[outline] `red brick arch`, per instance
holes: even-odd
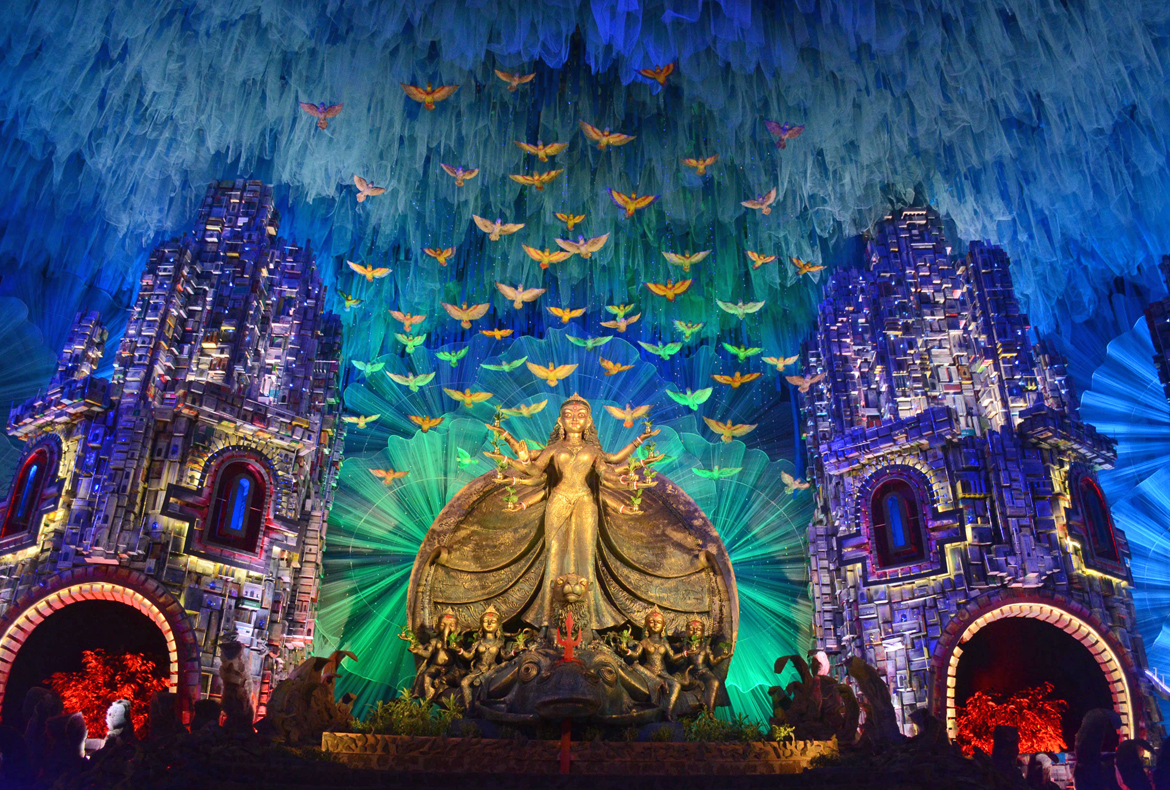
[[[193,702],[199,698],[200,684],[199,648],[191,623],[181,605],[161,583],[137,571],[113,566],[93,565],[64,572],[33,588],[11,605],[0,619],[0,705],[2,705],[11,667],[20,648],[38,625],[52,613],[79,601],[100,600],[116,602],[132,607],[152,620],[165,637],[170,661],[170,690],[177,692],[185,720]]]

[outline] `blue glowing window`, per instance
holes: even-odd
[[[11,489],[9,505],[0,534],[0,538],[27,533],[34,525],[35,519],[48,477],[48,469],[50,460],[48,450],[41,448],[31,454],[20,467]]]
[[[248,461],[236,461],[225,464],[219,471],[214,482],[214,495],[205,533],[208,544],[250,554],[258,553],[264,518],[265,499],[266,489],[264,479],[258,468]]]
[[[892,477],[880,483],[874,490],[869,505],[874,552],[879,568],[913,563],[925,559],[925,549],[926,543],[923,526],[924,522],[918,497],[910,483],[899,477]]]

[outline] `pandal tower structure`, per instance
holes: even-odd
[[[1038,619],[1071,636],[1091,655],[1108,688],[1107,699],[1120,716],[1126,738],[1161,730],[1141,637],[1137,632],[1125,536],[1113,524],[1096,472],[1115,460],[1114,442],[1079,420],[1078,401],[1059,354],[1045,342],[1034,346],[1013,289],[1009,261],[1002,249],[975,241],[964,258],[952,257],[936,212],[913,208],[884,218],[868,239],[865,269],[836,272],[828,281],[815,335],[805,348],[806,374],[825,373],[802,401],[810,466],[817,485],[817,513],[809,530],[815,642],[840,664],[857,655],[884,674],[902,727],[910,732],[909,713],[924,706],[945,721],[950,737],[957,735],[957,695],[964,649],[979,631],[1004,618]],[[1029,660],[1030,645],[1018,645],[1023,661]]]
[[[109,381],[93,375],[107,337],[97,314],[78,315],[47,390],[12,411],[7,432],[26,443],[23,456],[0,511],[0,695],[23,644],[39,624],[54,612],[81,600],[116,600],[149,616],[164,634],[169,655],[171,684],[184,707],[214,689],[221,641],[243,642],[260,712],[280,665],[294,659],[312,641],[323,538],[343,446],[339,418],[340,320],[324,310],[325,290],[317,275],[312,250],[278,238],[279,219],[270,188],[255,180],[212,183],[202,201],[195,231],[155,248],[143,273],[138,296]]]

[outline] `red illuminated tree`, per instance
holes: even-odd
[[[65,712],[81,712],[85,718],[89,737],[102,738],[107,732],[105,719],[108,706],[118,698],[132,701],[131,715],[136,731],[142,734],[147,723],[150,697],[157,691],[166,690],[170,684],[168,678],[159,676],[155,661],[141,654],[128,653],[115,656],[108,655],[101,649],[82,652],[82,670],[75,672],[60,672],[52,675],[44,682],[62,697]]]
[[[990,755],[992,749],[995,726],[1006,725],[1018,728],[1020,740],[1019,753],[1056,752],[1063,751],[1067,748],[1062,733],[1062,718],[1067,708],[1067,702],[1051,698],[1054,688],[1049,682],[1008,696],[994,693],[975,692],[957,712],[957,741],[967,756],[973,755],[975,746]]]

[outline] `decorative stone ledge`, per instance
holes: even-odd
[[[836,741],[817,741],[737,743],[683,742],[575,742],[571,744],[571,774],[616,775],[763,775],[798,774],[809,768],[813,757],[838,754]],[[521,742],[509,739],[422,737],[327,732],[322,735],[322,749],[336,756],[345,765],[356,768],[433,773],[508,773],[557,774],[560,766],[560,741],[545,740]]]

